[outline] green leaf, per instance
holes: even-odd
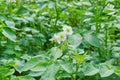
[[[27,75],[29,75],[33,77],[37,77],[41,76],[44,72],[45,71],[29,71],[31,72]]]
[[[12,41],[16,42],[16,36],[14,32],[14,31],[7,27],[4,27],[2,31],[2,34],[6,37]]]
[[[97,36],[97,35],[89,33],[86,33],[84,36],[85,40],[90,44],[93,46],[98,47],[100,46],[100,42]]]
[[[55,47],[54,46],[51,50],[52,56],[53,54],[54,60],[55,60],[60,57],[62,56],[62,52],[59,48]]]
[[[10,69],[9,72],[4,75],[4,76],[8,76],[13,74],[15,71],[14,69]]]
[[[57,75],[57,80],[61,80],[63,78],[70,78],[72,76],[70,74],[65,71],[61,71],[58,73],[57,73],[56,77]]]
[[[114,66],[113,69],[115,74],[120,77],[120,67],[118,66]]]
[[[68,73],[72,73],[73,72],[73,68],[71,64],[69,63],[71,62],[65,61],[60,61],[60,64],[63,69],[64,70]]]
[[[39,64],[35,67],[30,70],[32,71],[45,71],[46,70],[48,65],[47,62],[45,63]]]
[[[86,57],[86,55],[75,55],[74,58],[75,59],[78,64],[79,62],[79,64],[83,62]]]
[[[47,5],[47,1],[42,1],[38,4],[40,4],[38,9],[40,10],[44,9]]]
[[[113,74],[114,73],[113,70],[109,69],[107,65],[105,64],[100,64],[99,68],[100,72],[100,76],[103,77],[107,77]]]
[[[13,74],[15,71],[14,69],[11,69],[0,67],[0,76],[6,77]]]
[[[16,30],[20,30],[21,29],[17,29],[15,26],[15,22],[12,20],[6,20],[5,23],[9,28]]]
[[[43,75],[42,75],[40,80],[57,80],[55,78],[55,74],[56,74],[59,68],[59,65],[55,64],[50,64],[52,65],[48,66],[47,70],[45,71]]]
[[[14,27],[15,27],[15,25],[14,21],[10,20],[6,20],[5,22],[7,26]]]
[[[84,75],[88,76],[92,76],[98,73],[99,71],[100,70],[96,68],[93,63],[86,63],[85,65],[84,63],[83,71]]]
[[[0,20],[2,20],[3,21],[7,19],[7,17],[2,14],[0,14]]]
[[[70,44],[71,45],[76,48],[77,47],[81,44],[82,40],[82,38],[80,34],[75,34],[70,36],[69,35],[68,40]]]
[[[38,57],[40,56],[32,58],[21,68],[21,72],[24,71],[30,70],[31,69],[35,67],[39,64],[43,64],[43,63],[47,62],[44,57],[40,57],[42,56]]]
[[[28,9],[24,7],[20,7],[17,12],[17,14],[24,14],[30,11]]]
[[[16,80],[35,80],[33,77],[29,76],[20,76],[15,79]]]

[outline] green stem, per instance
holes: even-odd
[[[56,32],[57,28],[57,24],[59,17],[59,12],[57,8],[57,1],[55,0],[55,8],[56,14],[55,27],[54,29]]]
[[[16,4],[19,8],[22,4],[21,0],[16,0]]]
[[[71,80],[74,80],[74,78],[72,74],[71,75]]]
[[[98,1],[97,1],[95,9],[96,12],[95,13],[96,27],[96,33],[99,33],[100,31],[100,21],[99,23],[100,19],[100,16],[101,12],[99,12],[98,5]],[[100,47],[99,49],[98,47],[98,51],[100,58],[102,56],[101,53]]]
[[[12,3],[11,0],[7,7],[10,14],[12,13]]]
[[[107,27],[109,26],[105,25],[105,48],[106,46],[105,54],[109,53],[108,52],[108,32]]]
[[[76,69],[74,77],[74,80],[78,79],[77,78],[77,75],[79,67],[79,63],[77,64],[76,65]]]

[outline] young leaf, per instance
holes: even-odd
[[[79,64],[83,62],[86,57],[86,55],[75,55],[74,58],[75,59],[78,64],[79,62]]]

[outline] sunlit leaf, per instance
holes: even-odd
[[[50,67],[49,65],[47,69],[41,77],[40,80],[57,80],[55,78],[55,74],[56,74],[59,68],[59,66],[55,64],[51,64]]]
[[[82,40],[82,36],[79,34],[75,34],[68,37],[68,38],[70,45],[74,46],[76,48],[77,47],[81,44]]]
[[[21,69],[21,73],[23,71],[25,71],[29,70],[35,67],[39,64],[44,64],[46,61],[44,58],[40,57],[33,57],[35,58],[31,58]],[[40,66],[41,65],[39,65],[39,66]]]
[[[12,41],[16,42],[14,41],[16,41],[16,36],[14,32],[14,31],[7,27],[4,27],[2,31],[2,34],[6,37]]]
[[[102,64],[99,66],[100,72],[100,76],[103,77],[107,77],[113,74],[114,73],[113,70],[109,69],[107,65],[106,64]]]
[[[52,55],[53,55],[55,60],[60,57],[62,56],[62,52],[59,48],[55,47],[54,46],[51,50]]]
[[[93,46],[98,47],[100,46],[100,41],[97,36],[98,35],[87,33],[87,35],[86,33],[84,37],[87,42]]]
[[[94,65],[95,64],[89,63],[88,63],[84,65],[83,69],[83,73],[87,76],[92,76],[98,73],[99,72],[99,68],[98,70]]]

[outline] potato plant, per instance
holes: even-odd
[[[0,80],[120,80],[120,0],[0,0]]]

